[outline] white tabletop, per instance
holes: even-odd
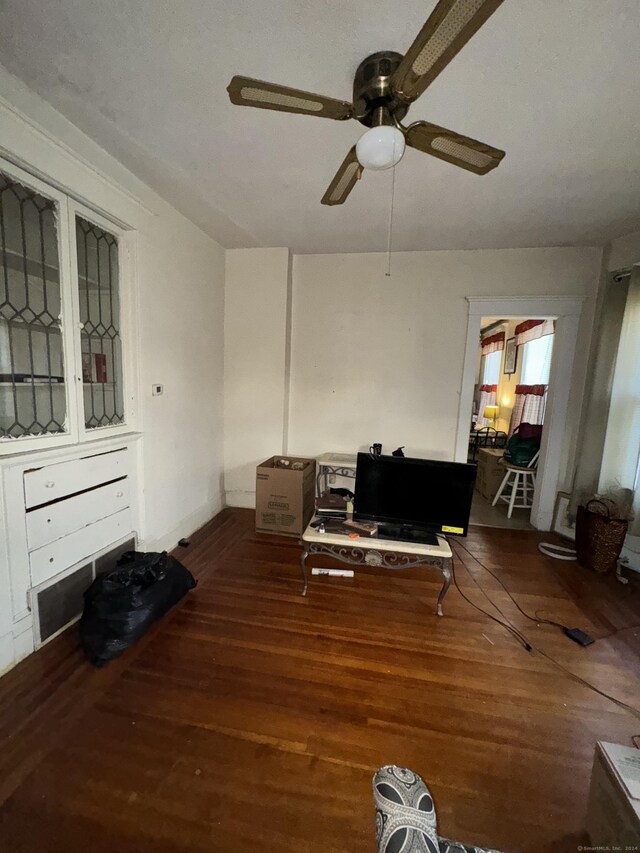
[[[323,543],[327,545],[373,549],[380,551],[390,551],[434,557],[451,558],[452,554],[449,544],[444,536],[438,536],[438,545],[432,545],[421,543],[384,539],[362,535],[357,538],[351,538],[348,534],[332,533],[320,533],[310,524],[306,529],[302,538],[304,542]]]
[[[318,466],[337,467],[343,467],[356,468],[357,462],[357,454],[326,452],[317,457]]]

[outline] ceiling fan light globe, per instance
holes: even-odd
[[[366,131],[356,144],[356,151],[357,159],[364,168],[374,170],[384,170],[394,167],[401,159],[405,150],[405,139],[403,134],[398,128],[389,126],[378,126]]]

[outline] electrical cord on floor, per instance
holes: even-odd
[[[491,614],[469,599],[459,586],[456,575],[455,568],[455,562],[452,558],[452,577],[454,585],[464,600],[477,610],[493,621],[505,628],[510,632],[527,651],[531,651],[533,647],[526,639],[508,620],[504,622]],[[506,619],[500,609],[493,603],[471,575],[472,578],[478,587],[495,609]]]
[[[640,710],[615,697],[608,694],[570,670],[542,650],[534,646],[534,650],[547,659],[566,674],[579,683],[589,688],[598,694],[631,713],[640,720]],[[640,739],[640,735],[636,735],[631,738],[637,747],[636,740]]]
[[[614,637],[623,632],[636,629],[640,629],[640,623],[621,627],[601,636],[595,638],[595,640],[600,641]],[[564,626],[560,626],[558,623],[539,617],[537,621],[547,624],[554,624],[564,628]],[[535,614],[537,618],[540,610],[536,610]]]
[[[535,611],[535,618],[533,617],[523,609],[498,575],[489,568],[461,542],[457,541],[456,544],[477,562],[480,567],[492,576],[500,585],[509,597],[517,609],[528,619],[538,624],[548,624],[562,629],[564,632],[569,627],[552,619],[543,618],[538,615],[539,611]],[[619,628],[601,637],[594,638],[600,640],[606,639],[616,635],[621,632],[634,629],[640,628],[640,624]]]
[[[609,633],[597,638],[597,640],[602,640],[617,636],[619,634],[626,631],[636,629],[640,629],[640,624],[634,624],[636,625],[625,626],[614,630]]]
[[[475,576],[464,562],[460,560],[470,578],[486,599],[493,608],[498,611],[505,621],[513,630],[518,632],[518,633],[527,644],[527,650],[531,651],[533,647],[524,635],[513,623],[500,607],[491,599],[484,588],[479,583]],[[466,548],[464,550],[469,553]]]
[[[567,626],[554,620],[535,618],[525,611],[518,603],[512,594],[505,585],[499,576],[490,569],[464,545],[459,541],[455,543],[468,554],[487,572],[500,584],[518,610],[528,619],[533,622],[552,625],[564,630]]]
[[[553,664],[569,677],[620,707],[640,720],[640,710],[608,694],[570,670],[534,644],[518,629],[513,626],[501,610],[491,599],[475,578],[464,562],[460,560],[477,587],[482,591],[485,597],[499,613],[506,619],[505,623],[488,613],[482,608],[470,601],[460,588],[455,575],[455,569],[453,569],[453,576],[454,584],[464,599],[476,609],[511,632],[527,651],[535,651]],[[466,548],[458,542],[456,544],[463,548],[467,553],[481,565],[480,561]],[[630,737],[635,746],[639,748],[640,735]],[[452,558],[452,567],[455,562]]]

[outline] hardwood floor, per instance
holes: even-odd
[[[445,600],[445,618],[432,613],[441,578],[437,573],[362,571],[354,580],[313,578],[307,598],[301,598],[297,541],[254,534],[252,512],[226,509],[177,554],[200,580],[196,590],[120,660],[97,672],[81,659],[73,631],[56,640],[0,679],[0,832],[2,850],[52,852],[276,851],[361,853],[374,851],[374,819],[369,782],[376,767],[391,762],[411,767],[425,778],[435,797],[441,834],[508,850],[532,853],[575,851],[580,843],[594,744],[599,739],[628,743],[640,730],[640,720],[570,678],[539,653],[524,651],[504,629],[472,608],[453,586]],[[524,609],[579,626],[599,637],[640,621],[639,590],[544,557],[537,550],[538,533],[474,527],[464,545],[502,578]],[[477,582],[536,646],[600,688],[640,706],[637,673],[640,630],[627,631],[581,650],[555,628],[526,621],[498,584],[455,542],[457,583],[471,600],[490,610]]]
[[[470,518],[471,525],[486,526],[496,528],[534,530],[530,522],[530,509],[518,509],[514,508],[512,517],[508,518],[507,514],[508,508],[506,504],[501,502],[494,507],[491,501],[487,499],[474,489]]]

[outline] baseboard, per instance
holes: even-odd
[[[34,644],[32,627],[29,620],[22,620],[23,624],[14,625],[14,629],[9,633],[0,638],[0,677],[5,674],[22,660],[34,651]]]
[[[26,629],[24,629],[19,633],[14,633],[14,657],[16,664],[34,652],[35,645],[34,642],[33,625],[29,625]]]
[[[226,505],[232,507],[246,508],[255,509],[256,503],[256,495],[255,490],[251,491],[245,490],[231,490],[225,492],[226,500]]]
[[[0,637],[0,677],[10,670],[16,663],[14,651],[13,634],[10,633]]]
[[[217,496],[215,500],[204,505],[183,519],[172,530],[158,538],[140,542],[138,547],[142,550],[153,551],[170,551],[177,546],[179,539],[187,538],[218,514],[223,508],[221,496]]]

